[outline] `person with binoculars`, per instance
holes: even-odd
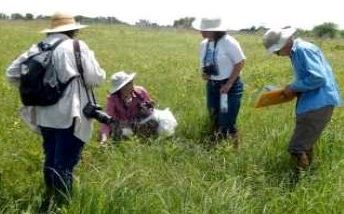
[[[154,104],[146,90],[142,87],[133,84],[134,77],[136,76],[136,73],[131,73],[129,74],[123,71],[119,71],[111,76],[112,86],[107,97],[106,112],[115,122],[105,123],[102,124],[100,132],[101,137],[100,142],[101,145],[105,145],[110,137],[115,140],[120,140],[121,138],[136,134],[142,136],[148,136],[156,134],[157,132],[158,123],[152,119],[144,123],[142,121],[150,116],[153,112],[154,108]]]
[[[240,73],[244,65],[245,58],[246,58],[237,40],[226,33],[227,29],[221,19],[217,18],[204,18],[200,19],[196,19],[193,23],[193,28],[200,31],[202,36],[205,39],[201,42],[200,49],[200,59],[203,79],[207,81],[207,107],[213,124],[212,128],[215,135],[215,139],[214,144],[219,139],[230,137],[233,141],[235,147],[238,147],[239,140],[237,127],[236,126],[236,120],[239,112],[243,90],[243,84],[240,78]]]

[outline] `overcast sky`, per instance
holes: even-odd
[[[1,7],[0,12],[4,12],[8,14],[16,12],[24,14],[27,13],[49,15],[58,10],[66,11],[77,15],[92,16],[113,16],[127,23],[133,24],[140,19],[144,19],[163,25],[172,25],[174,20],[184,17],[222,17],[231,29],[237,29],[263,25],[266,27],[276,27],[288,25],[305,29],[310,29],[316,25],[326,22],[335,22],[342,30],[344,27],[344,10],[343,3],[340,4],[340,0],[269,0],[210,0],[206,1],[202,0],[57,0],[53,1],[49,0],[0,0]]]

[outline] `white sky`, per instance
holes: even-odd
[[[70,12],[76,15],[92,16],[113,16],[128,23],[133,24],[140,19],[145,19],[163,25],[172,25],[174,20],[184,17],[222,17],[228,24],[231,29],[248,28],[254,25],[257,26],[263,25],[267,27],[281,27],[288,25],[305,29],[310,29],[316,25],[326,22],[335,22],[342,30],[344,27],[344,8],[339,0],[254,0],[186,0],[57,0],[53,1],[49,0],[0,0],[0,11],[8,14],[16,12],[24,14],[27,13],[49,15],[58,10]]]

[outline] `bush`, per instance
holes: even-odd
[[[314,27],[313,30],[314,35],[321,38],[332,38],[336,37],[336,36],[338,32],[337,25],[334,23],[328,22],[330,23],[324,23],[320,25]]]

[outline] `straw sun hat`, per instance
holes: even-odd
[[[263,43],[269,54],[271,54],[282,49],[286,44],[289,38],[290,38],[295,34],[296,30],[297,29],[293,28],[289,27],[290,28],[272,29],[270,29],[264,34],[263,39]]]
[[[116,92],[126,85],[127,84],[133,80],[136,75],[136,73],[131,73],[129,74],[123,71],[119,71],[121,72],[114,73],[111,77],[112,88],[111,88],[109,92],[112,94]]]
[[[40,33],[53,33],[62,32],[80,29],[87,27],[87,25],[81,25],[81,24],[76,22],[74,18],[75,17],[70,14],[61,12],[56,12],[51,18],[50,24],[50,28],[49,29],[45,29]]]
[[[220,18],[200,18],[202,19],[197,19],[192,23],[192,27],[197,30],[202,31],[227,31],[228,29],[228,27],[224,25],[223,20]]]

